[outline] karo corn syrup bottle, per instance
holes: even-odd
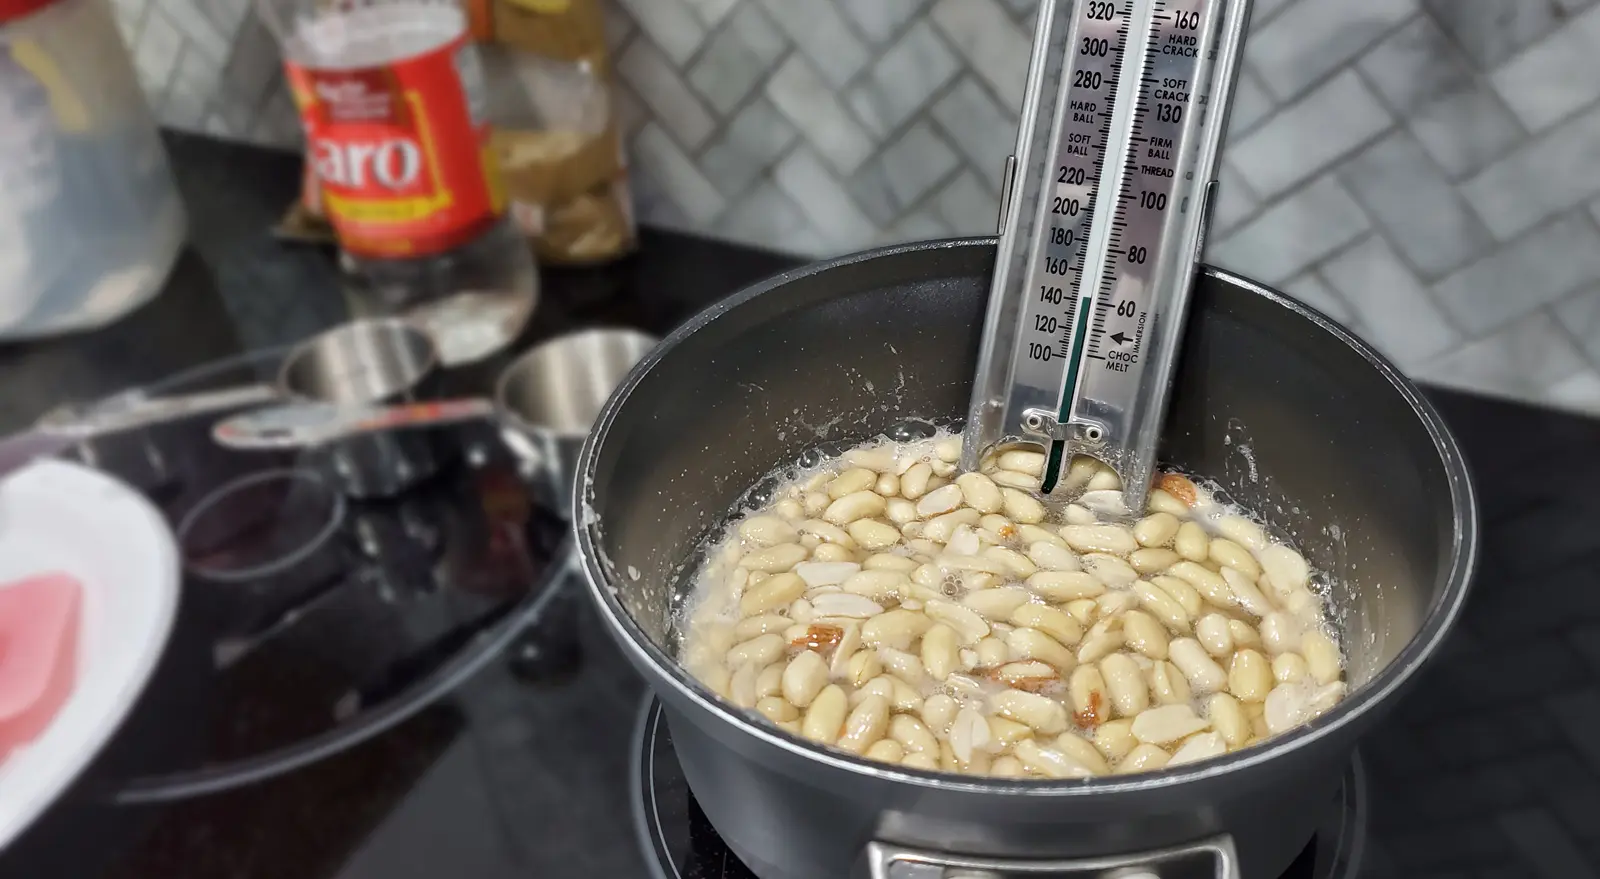
[[[501,349],[519,334],[537,305],[538,280],[530,247],[506,215],[506,197],[491,144],[487,112],[487,90],[465,10],[454,0],[258,0],[257,8],[282,45],[288,81],[305,130],[307,157],[320,187],[324,212],[336,231],[350,277],[352,306],[359,315],[401,315],[430,332],[446,365],[477,361]]]

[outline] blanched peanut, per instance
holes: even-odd
[[[1068,692],[1077,726],[1090,728],[1110,719],[1110,708],[1106,682],[1097,665],[1084,664],[1078,667],[1071,675],[1068,685]]]
[[[951,512],[959,508],[963,502],[963,494],[961,488],[955,485],[947,485],[928,492],[917,501],[917,511],[920,517],[929,518]]]
[[[753,551],[745,556],[739,564],[749,570],[775,573],[788,571],[809,556],[807,548],[794,543],[785,543]]]
[[[1223,736],[1216,732],[1206,732],[1192,736],[1186,740],[1167,763],[1168,767],[1201,761],[1222,755],[1227,752],[1227,744]]]
[[[1252,625],[1241,620],[1235,619],[1229,619],[1229,626],[1230,633],[1236,647],[1244,647],[1259,648],[1263,646],[1260,635]]]
[[[1046,461],[1046,455],[1040,452],[1024,450],[1012,450],[1001,453],[995,462],[999,468],[1018,472],[1038,478],[1042,477]]]
[[[884,736],[890,712],[889,702],[880,696],[874,695],[864,700],[852,710],[844,721],[842,734],[837,741],[838,748],[860,754]],[[807,714],[807,722],[816,708],[814,703],[812,711]]]
[[[1305,631],[1303,624],[1292,615],[1282,612],[1275,612],[1262,619],[1260,626],[1260,633],[1267,651],[1274,656],[1282,653],[1299,650]]]
[[[1094,731],[1094,745],[1107,760],[1116,761],[1122,759],[1137,746],[1138,742],[1131,732],[1132,718],[1124,718],[1100,724]]]
[[[1115,653],[1100,659],[1099,667],[1106,684],[1109,695],[1117,713],[1125,717],[1137,715],[1149,706],[1149,692],[1141,671],[1127,654]]]
[[[1253,740],[1268,738],[1272,734],[1265,720],[1265,702],[1254,702],[1252,703],[1242,703],[1246,714],[1251,723]]]
[[[737,706],[741,708],[753,708],[757,702],[756,683],[758,673],[758,666],[754,663],[747,663],[737,667],[730,678],[729,689],[729,699]]]
[[[1182,561],[1172,567],[1168,572],[1172,576],[1186,582],[1202,597],[1216,606],[1225,608],[1237,606],[1238,601],[1222,576],[1192,561]]]
[[[1333,708],[1347,693],[1347,688],[1343,681],[1336,681],[1320,686],[1312,693],[1308,704],[1309,718],[1315,719]]]
[[[820,655],[812,651],[802,651],[793,658],[783,672],[781,679],[781,689],[783,697],[790,703],[800,708],[807,708],[827,684],[829,675],[829,667]]]
[[[766,697],[759,700],[755,706],[756,710],[770,721],[779,722],[797,720],[800,716],[800,712],[796,707],[780,697]]]
[[[937,441],[933,447],[935,455],[942,461],[949,463],[955,463],[959,461],[962,451],[963,440],[961,436],[952,436]]]
[[[881,570],[898,572],[908,574],[919,566],[917,562],[907,557],[890,553],[878,553],[868,557],[861,565],[862,570]]]
[[[778,517],[787,522],[793,523],[805,517],[805,512],[800,502],[793,498],[786,498],[775,505],[774,512]]]
[[[1228,746],[1232,748],[1242,747],[1250,740],[1252,733],[1250,722],[1241,705],[1234,697],[1226,693],[1216,693],[1209,697],[1206,703],[1206,713],[1214,729],[1221,735]]]
[[[1105,758],[1090,741],[1077,733],[1070,730],[1063,733],[1053,741],[1054,748],[1079,764],[1089,769],[1096,775],[1110,774],[1110,767]]]
[[[858,519],[847,526],[847,532],[860,546],[868,550],[875,551],[889,548],[898,544],[903,539],[899,529],[892,525],[873,519]]]
[[[729,651],[726,662],[732,670],[747,663],[756,663],[758,668],[775,661],[785,654],[786,643],[781,635],[769,633],[738,644]]]
[[[996,483],[1004,488],[1012,488],[1025,491],[1033,491],[1039,489],[1041,480],[1039,478],[1015,471],[1002,469],[993,471],[988,474]]]
[[[1021,689],[1031,692],[1038,692],[1043,688],[1052,687],[1060,682],[1061,678],[1058,669],[1039,660],[1021,660],[1002,664],[993,672],[992,677],[1010,688]]]
[[[1067,525],[1096,525],[1099,521],[1097,515],[1080,504],[1074,503],[1066,506],[1062,512]]]
[[[1219,659],[1231,655],[1235,648],[1229,624],[1230,619],[1219,613],[1209,613],[1199,619],[1196,624],[1196,638],[1210,655]]]
[[[696,666],[698,670],[697,675],[703,684],[714,693],[724,698],[728,698],[731,680],[731,673],[727,667],[719,663],[714,665]]]
[[[807,491],[802,498],[802,506],[804,514],[809,517],[821,515],[831,501],[825,493],[820,491]]]
[[[787,664],[786,660],[768,664],[758,675],[756,681],[756,695],[759,699],[779,695],[781,691],[781,679],[782,673]]]
[[[1260,567],[1249,551],[1235,542],[1222,538],[1216,538],[1211,541],[1208,551],[1210,560],[1221,566],[1234,568],[1252,579],[1260,576]]]
[[[990,704],[994,712],[1005,718],[1024,724],[1041,733],[1052,735],[1062,732],[1067,726],[1066,711],[1060,703],[1046,697],[1020,690],[1009,689],[990,696]]]
[[[861,687],[881,674],[883,670],[883,665],[876,651],[868,649],[855,652],[849,659],[846,677],[847,681],[856,687]]]
[[[912,753],[938,753],[938,743],[934,735],[920,719],[904,714],[897,714],[889,720],[888,735],[895,741],[901,744],[906,751]]]
[[[888,647],[884,647],[877,650],[880,660],[887,672],[891,673],[912,684],[921,684],[925,675],[923,661],[915,654]],[[933,634],[937,626],[929,630],[929,634]]]
[[[890,763],[899,763],[907,754],[900,743],[892,739],[880,739],[865,751],[864,756],[869,759]]]
[[[1170,760],[1169,753],[1157,746],[1149,744],[1139,744],[1117,765],[1116,774],[1132,774],[1142,772],[1153,771],[1163,768]]]
[[[814,618],[814,614],[811,603],[806,598],[799,598],[790,603],[788,610],[789,618],[798,624],[810,624]]]
[[[892,691],[890,698],[892,710],[903,712],[914,712],[919,711],[923,703],[921,691],[897,677],[892,675],[888,675],[892,684]]]
[[[1129,610],[1123,616],[1123,631],[1125,643],[1141,654],[1152,659],[1163,660],[1168,657],[1168,638],[1166,630],[1155,618],[1144,612],[1136,610]]]
[[[1271,690],[1265,701],[1264,719],[1270,733],[1276,735],[1287,731],[1309,719],[1309,710],[1310,694],[1302,682],[1293,684],[1281,684]]]
[[[1006,547],[994,546],[983,550],[983,556],[988,559],[999,562],[1003,565],[1010,576],[1019,579],[1025,579],[1037,572],[1038,567],[1024,555]]]
[[[1182,520],[1190,517],[1192,511],[1187,503],[1161,488],[1155,488],[1150,493],[1147,500],[1147,509],[1154,512],[1165,512]]]
[[[1034,735],[1034,730],[1026,725],[998,716],[990,715],[987,719],[990,729],[991,749],[998,753],[1008,750],[1017,742]]]
[[[1104,617],[1121,615],[1137,606],[1139,600],[1130,592],[1119,590],[1103,594],[1095,600],[1099,613]]]
[[[1029,547],[1031,559],[1032,546],[1038,543],[1046,543],[1066,550],[1067,544],[1056,531],[1035,525],[1025,524],[1019,524],[1017,528],[1017,535],[1019,542]],[[1033,559],[1038,564],[1039,559]],[[1041,567],[1046,567],[1041,562]]]
[[[1007,621],[1022,606],[1029,603],[1030,597],[1026,591],[1017,587],[1003,587],[972,592],[963,598],[961,603],[966,607],[995,622]]]
[[[1036,629],[1050,636],[1064,645],[1070,647],[1076,646],[1081,640],[1083,632],[1081,624],[1064,611],[1042,604],[1025,604],[1018,607],[1009,617],[1009,621],[1012,625]]]
[[[882,515],[886,509],[886,500],[881,496],[869,490],[863,490],[842,496],[832,502],[821,516],[825,521],[842,526],[863,518]]]
[[[908,768],[930,771],[937,771],[940,767],[936,757],[936,752],[932,754],[919,752],[907,753],[901,761],[901,765]]]
[[[804,737],[826,744],[834,744],[841,733],[848,709],[848,699],[843,689],[835,685],[828,685],[821,690],[806,708],[801,729]]]
[[[1219,518],[1213,525],[1221,536],[1238,544],[1253,553],[1261,553],[1269,543],[1261,527],[1254,522],[1241,516],[1230,515]]]
[[[1206,729],[1210,726],[1208,721],[1196,715],[1189,705],[1164,705],[1146,710],[1134,718],[1131,728],[1132,734],[1140,743],[1162,745],[1174,742]]]
[[[799,536],[794,526],[774,515],[758,515],[747,519],[739,525],[738,532],[741,538],[759,547],[768,547],[781,544],[797,542]]]
[[[1181,558],[1173,550],[1162,548],[1148,548],[1138,550],[1130,555],[1129,561],[1132,568],[1143,576],[1158,573],[1167,569],[1178,562]]]
[[[1181,524],[1178,519],[1170,514],[1157,512],[1143,518],[1134,526],[1133,533],[1136,541],[1143,547],[1165,547],[1173,540]]]
[[[1184,675],[1193,691],[1205,694],[1222,690],[1228,684],[1228,677],[1223,668],[1208,655],[1198,641],[1190,638],[1179,638],[1170,643],[1169,648],[1171,661]]]
[[[1277,683],[1291,683],[1303,680],[1310,675],[1308,663],[1298,653],[1286,652],[1279,655],[1272,660],[1272,669],[1274,678]]]
[[[1013,756],[1007,755],[992,760],[990,775],[994,777],[1004,777],[1009,778],[1022,777],[1025,773],[1024,767],[1019,759]]]
[[[1265,700],[1273,685],[1273,676],[1270,664],[1262,654],[1252,649],[1244,649],[1238,651],[1232,658],[1228,674],[1228,688],[1231,693],[1242,701],[1250,702]]]
[[[981,516],[975,509],[963,508],[937,516],[926,523],[923,532],[926,539],[938,542],[948,542],[959,527],[975,525]]]
[[[843,457],[846,462],[853,466],[875,471],[885,471],[893,469],[897,455],[896,448],[891,444],[880,444],[871,446],[859,447],[846,451]]]
[[[1052,601],[1067,601],[1085,598],[1094,598],[1106,591],[1106,585],[1090,573],[1079,571],[1058,571],[1042,570],[1026,579],[1026,585],[1031,591]]]
[[[904,473],[900,477],[900,493],[903,498],[913,501],[920,499],[926,493],[929,479],[933,476],[931,466],[925,462],[920,462],[913,465]]]
[[[877,476],[873,489],[876,493],[886,498],[893,498],[899,494],[899,477],[892,473],[884,473]]]
[[[1084,569],[1110,588],[1126,588],[1138,579],[1138,573],[1118,557],[1097,553],[1083,555],[1081,561]]]
[[[966,504],[983,513],[998,513],[1004,506],[1001,490],[989,477],[981,473],[969,472],[957,477],[954,484],[959,487]]]
[[[799,532],[803,535],[816,538],[821,541],[840,545],[849,548],[854,548],[856,544],[854,539],[841,527],[832,523],[818,519],[809,519],[802,522],[798,527]]]
[[[1234,568],[1223,566],[1219,572],[1237,600],[1238,604],[1251,614],[1259,618],[1273,612],[1274,606],[1259,589],[1252,578],[1247,577]]]
[[[827,484],[825,490],[829,497],[834,500],[871,488],[877,482],[878,474],[872,470],[857,467],[845,470]]]
[[[1043,747],[1031,738],[1017,743],[1014,747],[1015,754],[1024,765],[1037,772],[1051,778],[1084,778],[1091,777],[1095,774],[1091,768],[1084,765],[1058,749]]]
[[[1182,522],[1176,533],[1173,548],[1178,555],[1185,559],[1196,562],[1203,561],[1209,557],[1209,537],[1200,525],[1192,521]]]
[[[1081,553],[1094,552],[1118,555],[1127,555],[1139,547],[1130,530],[1119,525],[1095,525],[1066,525],[1061,528],[1060,533],[1070,547]]]
[[[975,644],[990,633],[990,626],[978,613],[967,607],[945,600],[928,600],[924,606],[924,612],[929,618],[945,624],[955,630],[962,644],[967,645]]]
[[[934,622],[923,613],[900,609],[894,609],[867,620],[862,629],[861,635],[863,643],[871,647],[891,647],[901,650],[908,650],[916,638],[921,637]]]
[[[1015,522],[1030,524],[1042,522],[1046,515],[1046,508],[1030,495],[1013,487],[1001,487],[1003,509],[1006,515]]]
[[[956,715],[952,722],[948,735],[948,742],[959,764],[967,764],[972,763],[974,752],[987,748],[990,742],[991,734],[988,722],[983,715],[969,707],[963,707]]]
[[[757,636],[775,632],[780,633],[794,623],[787,616],[769,615],[764,615],[744,619],[735,625],[733,631],[736,642],[746,641]]]
[[[1294,550],[1281,544],[1274,544],[1263,549],[1260,555],[1261,566],[1272,586],[1281,595],[1286,595],[1296,589],[1305,588],[1309,580],[1309,569],[1304,557]]]
[[[1082,625],[1090,625],[1095,619],[1098,608],[1097,600],[1092,599],[1078,599],[1069,601],[1062,605],[1063,609]]]
[[[958,666],[958,656],[957,633],[945,624],[936,624],[923,635],[920,648],[922,665],[933,680],[943,682]]]
[[[1158,587],[1180,605],[1191,620],[1199,614],[1203,607],[1203,599],[1195,588],[1186,581],[1169,575],[1158,575],[1148,579],[1151,583]]]
[[[1121,648],[1125,642],[1121,617],[1109,617],[1099,621],[1092,626],[1080,644],[1077,655],[1077,661],[1081,663],[1093,663]]]
[[[920,714],[924,723],[938,737],[945,736],[952,721],[960,706],[953,697],[943,694],[937,694],[926,699]]]
[[[1075,572],[1081,570],[1081,564],[1076,553],[1067,548],[1064,542],[1058,545],[1043,540],[1028,545],[1027,557],[1038,567],[1045,570],[1064,572]]]
[[[1341,662],[1338,649],[1328,637],[1319,631],[1312,630],[1302,635],[1301,648],[1311,677],[1320,684],[1326,685],[1338,680],[1341,675]]]
[[[1193,631],[1189,613],[1168,593],[1147,581],[1141,580],[1133,584],[1132,589],[1142,607],[1169,629],[1173,631],[1186,634]]]
[[[976,658],[973,668],[980,667],[990,668],[1006,664],[1010,658],[1010,650],[1003,637],[992,635],[981,640],[974,651]]]
[[[1005,640],[1009,650],[1009,657],[1013,662],[1032,659],[1042,661],[1064,673],[1071,670],[1076,664],[1072,652],[1057,641],[1039,630],[1024,627],[1014,629],[1005,635]]]
[[[1188,704],[1193,695],[1188,682],[1181,671],[1171,661],[1154,661],[1146,674],[1150,689],[1159,704]]]
[[[839,563],[852,562],[855,557],[854,551],[838,544],[825,543],[815,547],[812,551],[811,560],[820,563]]]
[[[793,573],[804,581],[808,588],[813,588],[841,584],[861,570],[861,565],[851,561],[808,561],[795,565]]]
[[[843,592],[816,595],[811,600],[815,614],[819,617],[853,618],[862,620],[874,617],[884,612],[884,608],[880,605],[864,596]]]
[[[891,522],[902,527],[917,520],[918,516],[914,504],[904,498],[890,498],[886,504],[885,517]]]

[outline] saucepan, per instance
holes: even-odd
[[[579,456],[574,525],[583,569],[605,624],[655,691],[664,708],[683,770],[699,804],[733,851],[764,879],[858,876],[1277,876],[1310,840],[1363,733],[1387,710],[1450,631],[1466,595],[1477,547],[1476,505],[1462,456],[1435,410],[1388,361],[1338,325],[1273,290],[1220,270],[1203,268],[1195,287],[1161,453],[1165,464],[1215,479],[1233,500],[1270,516],[1332,580],[1352,691],[1337,707],[1310,724],[1226,757],[1145,775],[1058,781],[952,776],[872,762],[820,747],[758,721],[717,698],[676,663],[672,621],[699,562],[697,552],[750,486],[824,442],[844,446],[916,424],[958,424],[968,405],[995,253],[994,239],[969,239],[894,247],[791,271],[718,303],[675,332],[638,365],[609,400]]]

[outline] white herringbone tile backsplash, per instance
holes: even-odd
[[[1600,7],[1592,0],[1258,0],[1235,110],[1209,260],[1285,289],[1364,334],[1414,375],[1434,382],[1600,413],[1600,33]],[[826,255],[890,242],[993,232],[1001,166],[1013,143],[1036,0],[610,0],[610,33],[640,212],[644,220],[803,254]],[[271,144],[294,145],[300,136],[270,39],[241,0],[113,0],[153,104],[168,125]]]

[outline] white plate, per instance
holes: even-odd
[[[141,693],[166,644],[175,615],[181,576],[176,543],[162,515],[141,495],[102,472],[58,461],[41,461],[0,482],[0,583],[12,582],[32,574],[62,570],[78,578],[83,585],[75,688],[41,737],[0,761],[0,849],[9,844],[72,783],[121,723]]]

